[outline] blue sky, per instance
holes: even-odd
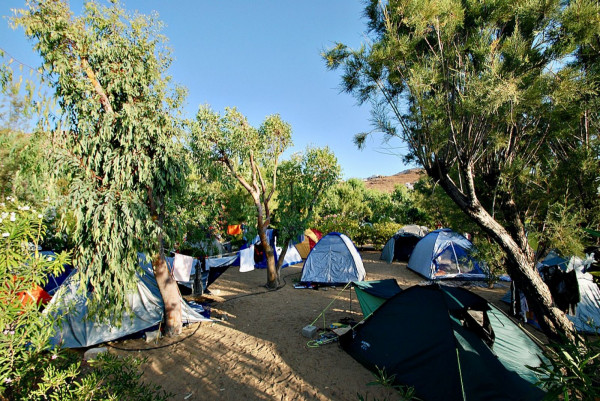
[[[393,144],[397,149],[381,143],[381,135],[372,136],[364,150],[358,150],[352,142],[354,133],[371,130],[368,104],[358,107],[354,98],[339,91],[340,73],[327,70],[320,56],[321,51],[332,46],[337,41],[357,48],[364,40],[365,22],[362,16],[363,6],[361,0],[304,0],[300,1],[272,0],[180,0],[174,1],[152,0],[123,0],[122,5],[129,10],[137,10],[145,14],[155,10],[166,26],[162,33],[168,37],[174,60],[170,72],[176,82],[186,87],[189,92],[185,114],[192,117],[200,104],[208,104],[215,110],[221,112],[228,106],[235,106],[257,127],[267,115],[278,113],[292,125],[294,146],[289,152],[302,150],[308,145],[330,147],[336,155],[346,179],[352,177],[364,178],[374,175],[391,175],[406,169],[399,157],[401,143]],[[3,18],[0,28],[0,47],[16,59],[37,68],[39,62],[21,28],[15,32],[9,28],[7,20]],[[11,9],[24,7],[24,0],[2,0],[0,7],[2,17],[11,15]],[[71,8],[77,15],[81,12],[83,0],[71,0]]]

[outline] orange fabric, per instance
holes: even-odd
[[[50,301],[52,297],[42,288],[37,285],[29,291],[19,293],[20,300],[23,305],[26,305],[31,302],[35,302],[37,304],[41,304],[45,305]]]
[[[229,225],[227,229],[227,234],[230,235],[240,235],[242,234],[242,230],[241,225]]]

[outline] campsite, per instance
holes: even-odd
[[[284,287],[276,291],[267,292],[264,288],[264,270],[256,270],[240,274],[237,267],[230,267],[211,287],[211,317],[215,322],[192,326],[184,331],[183,338],[164,338],[155,343],[148,343],[143,339],[111,343],[108,350],[121,355],[134,354],[149,358],[145,376],[176,395],[173,399],[206,400],[212,399],[229,400],[356,400],[359,393],[367,399],[398,399],[395,390],[367,384],[376,380],[373,374],[350,356],[335,342],[317,347],[308,347],[309,338],[302,336],[302,328],[311,323],[334,298],[339,297],[325,313],[327,326],[344,318],[362,319],[361,309],[353,292],[350,304],[350,289],[340,292],[343,287],[323,287],[319,289],[295,289],[293,283],[300,278],[302,264],[283,268]],[[364,250],[361,254],[368,280],[395,279],[403,290],[427,280],[406,268],[406,263],[395,262],[391,264],[379,260],[380,252]],[[500,300],[509,287],[500,285],[491,290],[484,286],[468,285],[467,287],[501,308],[508,309]],[[166,349],[151,349],[174,343]],[[532,329],[542,340],[544,335]],[[322,328],[322,320],[314,324]],[[133,351],[124,351],[116,347]]]
[[[0,336],[0,400],[147,401],[186,400],[388,400],[467,401],[600,400],[600,0],[523,1],[519,0],[346,0],[287,2],[256,0],[154,2],[145,0],[4,0],[0,9]]]

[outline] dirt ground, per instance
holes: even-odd
[[[211,303],[211,318],[215,321],[198,324],[185,328],[182,336],[177,338],[163,338],[154,343],[147,343],[142,339],[113,343],[113,346],[137,351],[109,350],[121,355],[132,354],[149,358],[145,368],[144,380],[159,384],[166,390],[174,394],[173,400],[356,400],[359,394],[366,400],[397,400],[399,395],[392,390],[376,385],[367,385],[375,379],[372,374],[340,348],[337,342],[315,347],[307,346],[308,339],[302,335],[302,328],[312,323],[327,306],[334,300],[331,306],[315,325],[322,328],[348,317],[358,321],[363,317],[354,290],[337,288],[295,289],[293,285],[300,277],[302,264],[282,269],[283,287],[275,291],[265,290],[266,271],[261,269],[241,274],[236,267],[232,267],[210,286],[212,295],[203,300]],[[407,269],[405,264],[396,262],[389,264],[379,260],[379,251],[361,251],[368,280],[395,278],[402,289],[423,282],[423,278]],[[507,306],[499,301],[509,287],[505,284],[497,284],[494,289],[468,285],[470,289],[505,310]]]

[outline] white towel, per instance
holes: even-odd
[[[248,248],[240,250],[240,267],[239,272],[246,272],[254,270],[254,244]]]
[[[193,257],[176,253],[174,258],[173,265],[173,274],[176,281],[181,281],[186,282],[190,280],[190,276],[192,268],[194,261]]]

